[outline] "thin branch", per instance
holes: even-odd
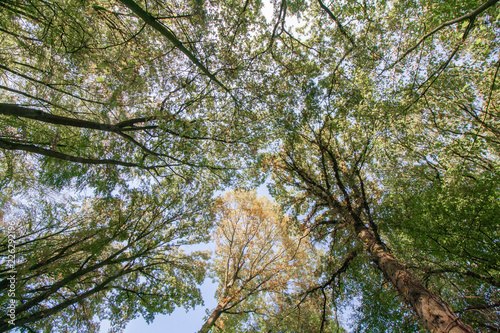
[[[476,310],[484,310],[493,308],[498,307],[500,307],[500,302],[498,302],[491,304],[487,304],[481,305],[471,306],[462,310],[457,311],[456,313],[459,314],[467,311]]]
[[[500,67],[500,60],[497,62],[496,69],[492,82],[489,93],[488,98],[487,106],[486,106],[484,119],[486,120],[486,118],[488,115],[488,110],[490,105],[491,99],[492,94],[494,89],[495,83]]]
[[[348,268],[351,262],[355,259],[357,255],[357,251],[355,250],[354,250],[345,258],[340,268],[335,271],[331,276],[331,278],[322,284],[312,288],[303,293],[305,300],[305,296],[314,292],[321,289],[322,290],[331,285],[339,275],[345,272]]]
[[[413,51],[420,45],[428,38],[440,30],[448,26],[467,20],[471,21],[467,28],[469,31],[473,22],[478,15],[489,8],[495,5],[499,0],[489,0],[475,10],[468,14],[462,16],[458,18],[443,23],[424,36],[412,47],[405,52],[392,66],[392,67],[404,59],[407,55]]]

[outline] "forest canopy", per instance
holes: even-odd
[[[140,316],[150,323],[156,316],[203,303],[199,288],[208,276],[218,282],[217,305],[199,332],[500,332],[500,102],[500,11],[496,0],[358,0],[334,1],[312,0],[173,0],[0,0],[0,304],[0,332],[99,332],[99,323],[109,319],[111,332],[121,332],[129,321]],[[187,245],[217,243],[215,252],[185,250]],[[260,198],[251,190],[265,183],[273,199]]]

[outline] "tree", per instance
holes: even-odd
[[[421,318],[429,330],[449,330],[459,332],[472,332],[471,327],[463,323],[444,300],[430,291],[395,258],[380,236],[377,225],[372,216],[369,198],[375,194],[367,185],[362,174],[362,167],[366,160],[368,147],[359,141],[362,133],[349,133],[345,131],[343,137],[334,137],[337,121],[328,119],[318,131],[311,129],[310,135],[302,134],[286,145],[277,165],[277,176],[279,180],[300,190],[302,194],[297,198],[311,213],[310,221],[315,221],[311,228],[317,223],[339,225],[344,231],[353,234],[348,236],[352,241],[356,240],[363,243],[371,261],[381,270],[385,277],[398,291],[403,298]],[[354,140],[354,134],[360,135]],[[307,204],[308,199],[313,202]]]
[[[217,246],[212,270],[219,281],[219,287],[217,291],[218,303],[199,332],[208,332],[212,327],[237,332],[259,332],[263,330],[296,331],[316,331],[333,332],[337,327],[332,318],[330,308],[323,305],[327,302],[326,297],[309,297],[314,291],[304,292],[307,287],[313,285],[317,278],[313,275],[321,252],[311,246],[306,235],[293,228],[293,223],[279,211],[279,207],[271,203],[266,197],[257,197],[255,191],[249,192],[241,190],[227,193],[216,202],[214,209],[216,224],[214,239]]]
[[[207,332],[215,325],[223,327],[225,319],[219,319],[222,316],[233,315],[243,315],[254,312],[258,313],[262,310],[256,307],[252,300],[261,296],[262,293],[271,294],[278,294],[284,292],[288,287],[289,282],[305,264],[307,257],[303,249],[306,245],[306,240],[293,232],[287,222],[287,218],[280,213],[277,207],[264,197],[257,197],[255,192],[236,191],[227,193],[216,202],[214,209],[216,224],[214,239],[217,246],[212,270],[219,281],[219,287],[217,291],[218,304],[206,321],[199,332]]]
[[[155,315],[171,313],[177,306],[192,307],[202,302],[197,285],[203,281],[205,273],[203,260],[207,258],[201,253],[185,254],[180,245],[197,243],[202,240],[202,233],[196,230],[209,227],[209,221],[203,218],[203,200],[184,198],[186,188],[160,194],[137,190],[120,198],[91,198],[80,200],[52,202],[42,199],[33,202],[14,216],[7,217],[1,222],[15,224],[16,263],[15,268],[15,326],[28,331],[62,332],[70,328],[85,332],[99,332],[99,326],[94,320],[110,319],[113,331],[120,331],[128,321],[140,315],[151,322]],[[1,276],[2,304],[6,304],[12,296],[8,297],[9,281],[5,278],[12,275],[12,270],[2,266]],[[8,254],[8,233],[2,231],[0,249],[4,260]],[[1,319],[0,331],[5,332],[13,327],[4,312]]]
[[[47,210],[33,228],[19,221],[19,230],[17,242],[24,261],[19,268],[21,280],[17,290],[21,303],[17,309],[17,325],[29,331],[30,327],[61,330],[68,324],[59,319],[71,312],[84,321],[74,321],[74,329],[95,330],[91,314],[95,311],[99,317],[112,319],[118,329],[139,312],[149,321],[157,313],[170,313],[174,306],[192,306],[200,300],[196,287],[203,275],[197,256],[181,255],[172,243],[179,237],[193,242],[204,239],[196,228],[208,226],[197,218],[213,192],[238,176],[236,169],[251,165],[255,158],[252,134],[261,135],[256,103],[251,111],[240,106],[245,102],[242,92],[236,97],[208,67],[217,45],[210,39],[219,33],[216,21],[205,20],[206,10],[198,3],[136,3],[124,0],[124,5],[110,1],[5,1],[0,3],[1,58],[0,135],[2,206],[9,216],[9,204],[18,195],[31,195],[39,189],[85,193],[92,198],[81,207],[96,207],[93,214],[78,219],[67,202],[57,216],[54,205],[41,202],[38,210]],[[237,68],[217,65],[218,75],[234,74]],[[241,31],[229,37],[248,34],[240,16],[238,27]],[[255,16],[256,7],[249,5],[242,12]],[[126,314],[120,318],[117,308],[126,307]],[[43,259],[31,251],[43,248]],[[64,243],[61,234],[73,240],[69,245]],[[247,150],[250,155],[235,154],[235,150]],[[168,253],[176,259],[178,266],[169,261]],[[74,266],[65,266],[63,259],[73,262]],[[132,197],[143,196],[131,205]],[[109,313],[101,301],[114,311]],[[137,194],[137,186],[146,193]],[[59,321],[51,328],[50,320]],[[2,226],[4,244],[7,236]],[[2,301],[7,299],[2,289]]]
[[[43,165],[39,169],[40,177],[48,182],[68,184],[72,179],[94,187],[105,193],[111,192],[116,184],[123,185],[129,174],[169,176],[176,175],[187,179],[205,174],[203,170],[227,180],[230,169],[236,167],[234,158],[236,150],[247,151],[253,129],[259,114],[248,112],[225,97],[232,94],[201,62],[211,47],[197,40],[205,39],[200,32],[207,28],[201,21],[202,12],[183,3],[158,4],[147,13],[134,1],[127,1],[124,7],[112,2],[105,1],[34,2],[29,5],[17,2],[2,3],[2,54],[6,54],[0,68],[3,83],[0,87],[3,91],[0,107],[2,134],[0,143],[4,156],[4,170],[13,159],[25,152],[35,155],[34,160]],[[250,153],[245,160],[251,163],[254,155]],[[129,10],[141,14],[139,20]],[[209,27],[210,32],[216,34],[216,30]],[[186,39],[182,44],[178,38]]]
[[[492,264],[498,250],[498,202],[499,138],[498,83],[499,16],[497,0],[446,2],[429,0],[405,1],[333,1],[283,0],[274,2],[274,16],[270,23],[263,17],[261,1],[94,1],[0,1],[1,65],[0,129],[2,203],[6,205],[17,193],[28,194],[33,183],[56,188],[95,191],[97,201],[112,197],[123,201],[136,185],[162,184],[160,193],[172,191],[181,183],[200,185],[207,194],[228,185],[240,185],[238,181],[257,183],[265,176],[265,163],[273,171],[273,194],[294,217],[288,225],[300,220],[305,232],[329,251],[317,264],[314,283],[280,299],[265,294],[234,306],[259,306],[266,314],[260,317],[230,316],[226,322],[239,329],[275,326],[273,304],[283,304],[293,314],[301,300],[309,323],[322,327],[337,305],[347,306],[348,289],[360,303],[356,331],[383,331],[388,329],[426,330],[409,321],[414,311],[427,329],[447,331],[476,331],[499,330],[498,265]],[[323,299],[321,319],[311,314],[317,309]],[[284,328],[297,329],[284,316]]]
[[[490,265],[474,270],[471,259],[480,263],[495,257],[497,233],[486,216],[497,209],[495,183],[479,200],[471,199],[487,182],[498,178],[497,112],[488,112],[495,108],[497,64],[491,45],[497,45],[495,30],[498,12],[495,0],[482,3],[464,3],[452,9],[448,5],[428,2],[409,3],[324,3],[319,1],[308,10],[296,6],[292,14],[300,15],[305,23],[296,33],[283,22],[280,35],[275,36],[275,52],[284,56],[276,61],[286,90],[296,90],[293,108],[280,108],[276,126],[280,128],[283,140],[269,159],[275,179],[271,187],[279,201],[298,215],[317,238],[330,242],[334,263],[354,251],[367,250],[368,256],[345,271],[343,280],[359,290],[358,297],[363,303],[359,329],[386,331],[389,322],[397,327],[409,318],[404,307],[396,309],[389,290],[386,297],[371,297],[389,282],[401,300],[417,314],[429,330],[439,330],[419,307],[420,301],[407,296],[413,286],[400,284],[400,278],[421,290],[412,294],[435,300],[446,314],[442,330],[472,330],[462,323],[454,311],[480,331],[494,329],[498,312],[496,278],[499,269]],[[463,209],[465,202],[475,205],[469,213],[457,214],[443,219],[439,209]],[[477,253],[447,250],[447,243],[480,249]],[[375,299],[383,300],[384,313],[373,315]],[[447,223],[456,226],[444,232],[424,231],[431,226],[442,228]],[[419,216],[420,199],[434,211]],[[366,277],[371,261],[382,273]],[[482,311],[481,319],[466,318],[468,311]],[[445,262],[450,260],[461,273],[442,272],[451,266]],[[434,198],[430,200],[418,197],[424,193]],[[477,305],[467,300],[481,298]],[[433,265],[423,265],[423,257]]]

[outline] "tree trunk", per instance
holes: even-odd
[[[398,291],[399,293],[423,321],[426,327],[433,333],[470,333],[475,331],[470,326],[461,321],[448,304],[439,296],[432,293],[423,285],[421,281],[405,269],[404,266],[395,259],[387,248],[367,227],[360,223],[356,223],[356,231],[360,239],[367,244],[370,257],[387,278]]]
[[[216,308],[215,308],[210,316],[199,331],[198,333],[207,333],[215,323],[222,313],[224,309],[227,304],[223,302],[219,302]]]

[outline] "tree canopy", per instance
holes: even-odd
[[[220,283],[217,291],[218,303],[199,332],[207,332],[213,327],[234,332],[282,331],[318,331],[333,332],[336,327],[333,321],[328,322],[319,314],[328,308],[321,307],[327,299],[308,298],[304,290],[306,286],[312,286],[317,277],[314,273],[319,254],[309,242],[307,235],[302,234],[296,223],[292,223],[280,210],[278,206],[265,197],[257,197],[255,192],[240,191],[229,192],[217,200],[213,209],[216,222],[216,227],[213,239],[216,244],[215,256],[212,268],[214,276]]]
[[[362,0],[356,1],[274,0],[269,3],[258,0],[136,0],[0,0],[0,179],[1,331],[99,331],[99,320],[109,319],[115,332],[139,315],[151,322],[155,315],[171,313],[175,307],[191,307],[202,302],[198,288],[208,272],[219,283],[218,304],[201,331],[372,332],[495,332],[500,330],[500,199],[500,126],[499,93],[500,11],[496,0],[465,0],[452,3],[434,0]],[[204,253],[185,253],[182,246],[208,241],[218,243],[212,260]],[[276,204],[245,191],[265,182]],[[9,306],[14,306],[15,320],[10,322]],[[222,190],[238,189],[218,198]]]

